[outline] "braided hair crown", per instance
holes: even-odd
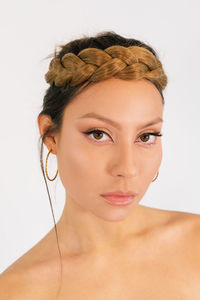
[[[39,115],[44,114],[49,115],[55,125],[56,130],[60,131],[62,124],[63,116],[65,108],[74,98],[77,95],[89,85],[102,80],[108,79],[112,77],[119,78],[124,80],[145,78],[153,83],[161,94],[163,105],[164,103],[163,91],[167,84],[167,78],[162,65],[155,50],[149,45],[139,40],[131,38],[124,37],[112,31],[99,32],[94,36],[84,36],[59,46],[59,50],[55,48],[54,53],[49,55],[47,58],[51,58],[48,71],[45,75],[45,79],[49,86],[44,95],[42,109]]]
[[[140,79],[145,78],[153,82],[159,90],[160,92],[167,86],[167,77],[163,69],[162,64],[155,53],[140,45],[129,46],[113,45],[104,49],[100,49],[95,47],[88,47],[81,50],[76,54],[72,52],[68,52],[63,55],[60,55],[62,51],[59,53],[54,52],[54,58],[51,60],[48,71],[45,75],[46,83],[60,87],[68,85],[72,87],[76,86],[84,82],[96,82],[113,77],[123,79]],[[67,49],[67,45],[61,47]]]

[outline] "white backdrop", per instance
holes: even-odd
[[[47,193],[40,166],[38,146],[39,131],[37,125],[37,116],[40,111],[44,94],[48,86],[44,79],[44,75],[47,71],[50,59],[42,60],[53,52],[56,45],[66,43],[83,35],[92,35],[102,31],[112,30],[119,34],[148,43],[156,50],[168,76],[169,83],[164,92],[165,99],[163,133],[163,158],[158,179],[151,184],[140,204],[147,206],[163,209],[190,212],[200,215],[200,203],[199,190],[200,178],[199,174],[200,164],[200,96],[199,91],[200,77],[199,73],[200,67],[200,1],[186,1],[135,0],[113,1],[105,0],[97,1],[38,0],[30,1],[23,0],[13,1],[0,1],[1,63],[0,78],[1,82],[0,113],[1,161],[0,182],[1,186],[0,209],[0,273],[43,238],[54,225]],[[52,184],[48,180],[56,221],[60,218],[64,204],[65,191],[58,177]],[[44,159],[48,151],[45,146]]]

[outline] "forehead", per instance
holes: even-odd
[[[124,80],[116,78],[111,78],[96,83],[88,87],[75,97],[65,109],[64,120],[67,119],[68,121],[79,118],[85,114],[92,113],[100,114],[106,117],[118,120],[120,122],[128,123],[133,121],[138,122],[161,116],[162,118],[163,107],[162,98],[159,92],[153,83],[145,79],[135,80],[136,79]]]

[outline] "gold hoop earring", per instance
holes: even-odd
[[[158,170],[156,177],[151,181],[153,182],[157,179],[159,172]]]
[[[58,169],[55,176],[53,177],[55,178],[50,179],[52,178],[49,178],[47,171],[47,163],[50,152],[51,154],[52,149],[50,149],[47,155],[45,163],[45,169],[46,177],[49,179],[47,180],[54,181],[57,176],[58,172]]]

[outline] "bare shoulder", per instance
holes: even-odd
[[[10,292],[11,286],[13,290],[17,288],[17,283],[13,280],[12,276],[8,276],[3,274],[0,274],[0,299],[10,300],[11,299],[15,300],[16,299],[12,293],[10,293]],[[15,288],[14,286],[15,284]]]
[[[26,298],[28,295],[26,291],[27,291],[27,284],[26,280],[22,280],[22,279],[19,275],[14,273],[15,272],[5,272],[0,275],[0,299],[9,300],[26,299]]]
[[[54,299],[53,296],[55,296],[56,290],[55,282],[53,282],[44,269],[40,267],[37,272],[36,267],[31,270],[25,270],[14,268],[16,269],[9,269],[4,272],[0,275],[0,299],[5,300],[36,300]],[[51,287],[48,293],[47,286]]]
[[[163,221],[163,239],[167,240],[171,246],[175,247],[174,249],[180,257],[182,257],[185,263],[189,262],[191,266],[193,265],[195,271],[199,272],[200,277],[200,215],[198,214],[187,212],[163,210],[159,210],[158,215],[162,216]]]
[[[180,244],[185,242],[185,247],[194,246],[198,249],[197,254],[200,258],[200,215],[194,213],[186,212],[171,210],[166,210],[147,207],[147,213],[153,221],[150,223],[152,228],[153,228],[152,232],[158,233],[163,239],[167,239],[176,241]]]
[[[198,263],[199,267],[199,272],[200,270],[200,215],[198,214],[191,213],[187,213],[181,212],[183,213],[179,213],[180,224],[180,228],[183,238],[185,241],[185,247],[191,247],[192,253],[198,259],[196,262]],[[184,238],[185,235],[185,240]]]
[[[33,300],[44,300],[48,299],[49,300],[54,299],[57,291],[57,285],[55,281],[51,280],[51,276],[49,276],[48,271],[46,267],[43,267],[33,267],[32,270],[26,270],[15,268],[14,269],[10,268],[1,274],[0,275],[0,299],[5,300],[28,300],[26,299]]]
[[[49,241],[48,243],[48,239],[43,239],[19,258],[2,273],[0,275],[0,299],[9,300],[23,300],[27,299],[31,300],[50,299],[48,300],[54,299],[57,290],[58,284],[56,280],[59,266],[59,261],[58,257],[50,256],[49,251],[54,248]]]
[[[165,210],[156,208],[146,207],[149,211],[151,214],[153,219],[155,219],[155,224],[157,225],[162,224],[167,227],[169,224],[169,227],[173,227],[178,229],[185,228],[185,229],[194,231],[198,230],[198,229],[200,225],[200,214],[191,213],[189,212],[185,212],[173,210]]]
[[[200,289],[199,291],[200,283],[200,215],[192,213],[177,212],[174,225],[177,232],[177,237],[178,236],[176,245],[175,249],[176,253],[175,258],[176,263],[180,261],[181,270],[187,273],[187,274],[192,280],[192,284],[193,288],[191,290],[198,295],[197,300],[199,297]],[[196,299],[195,296],[194,294],[194,299]]]
[[[168,222],[172,227],[177,228],[182,236],[188,237],[190,236],[195,242],[195,238],[197,238],[196,242],[197,240],[198,242],[198,236],[200,232],[200,215],[198,214],[187,212],[175,211],[171,211],[167,210],[166,213]]]

